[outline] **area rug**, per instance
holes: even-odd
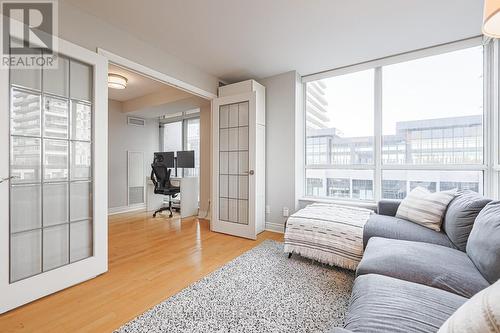
[[[159,304],[115,331],[120,333],[143,332],[323,332],[333,327],[342,326],[354,278],[354,273],[346,270],[324,265],[296,256],[289,259],[283,252],[283,244],[273,241],[265,241],[258,246],[238,257],[221,268]]]

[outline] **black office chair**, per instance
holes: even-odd
[[[172,185],[170,181],[171,169],[169,169],[159,162],[151,164],[152,169],[151,174],[151,179],[154,185],[154,194],[160,194],[165,195],[169,197],[169,203],[167,207],[162,207],[154,212],[153,217],[156,217],[157,213],[164,211],[170,211],[170,217],[174,216],[173,215],[172,210],[172,198],[175,198],[180,192],[180,188]]]

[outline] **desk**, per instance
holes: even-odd
[[[181,218],[197,215],[198,213],[198,177],[184,177],[180,178],[174,177],[171,180],[171,185],[180,187],[180,193],[177,197],[172,199],[173,203],[179,200],[180,202],[180,212]],[[147,202],[147,211],[154,211],[160,208],[164,204],[164,200],[168,200],[168,197],[163,195],[154,193],[154,185],[150,178],[151,177],[146,177],[147,189],[146,204]]]

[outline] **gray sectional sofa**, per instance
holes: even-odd
[[[399,219],[395,217],[399,201],[382,200],[378,205],[378,214],[374,214],[365,226],[364,233],[365,252],[357,270],[349,307],[344,328],[335,328],[332,332],[383,332],[388,333],[437,332],[442,324],[464,303],[476,293],[496,282],[500,277],[500,202],[494,202],[469,191],[463,191],[448,206],[440,233],[405,220]]]

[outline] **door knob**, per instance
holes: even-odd
[[[254,170],[249,170],[248,174],[250,175],[254,175]]]
[[[8,180],[14,179],[16,178],[20,178],[17,176],[12,176],[8,177],[2,178],[0,180],[0,183],[2,183]]]

